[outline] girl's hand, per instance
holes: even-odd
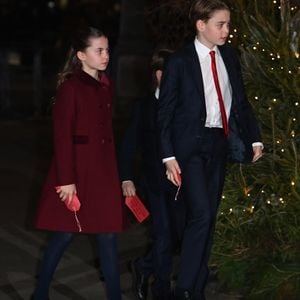
[[[136,192],[136,189],[134,184],[133,181],[127,180],[129,181],[123,181],[122,184],[122,191],[124,196],[126,197],[130,197],[135,196]]]
[[[181,175],[181,170],[178,163],[176,159],[172,159],[165,162],[166,172],[167,179],[172,182],[175,186],[179,186],[181,184],[180,173]]]
[[[73,194],[75,194],[77,193],[75,184],[71,184],[69,185],[64,185],[59,187],[56,191],[58,194],[61,200],[63,201],[67,200],[69,205],[72,200]]]

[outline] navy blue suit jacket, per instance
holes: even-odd
[[[146,183],[153,191],[161,191],[161,182],[164,169],[160,158],[158,132],[157,121],[157,109],[158,101],[153,94],[139,100],[134,106],[130,124],[126,130],[120,146],[119,157],[119,173],[121,181],[127,180],[131,180],[142,185]],[[139,153],[142,179],[140,182],[136,182],[135,175],[136,158]]]
[[[174,156],[180,161],[184,161],[193,150],[197,137],[201,137],[206,120],[206,108],[203,83],[200,64],[194,43],[190,43],[189,45],[173,54],[169,60],[163,75],[160,92],[158,115],[158,120],[160,135],[161,154],[162,158]],[[257,123],[245,93],[240,64],[237,51],[229,45],[225,45],[219,47],[229,78],[232,89],[232,103],[229,122],[230,130],[230,141],[232,136],[239,136],[248,150],[252,153],[252,143],[262,141]]]

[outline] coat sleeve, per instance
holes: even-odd
[[[180,86],[180,61],[174,57],[171,57],[164,71],[160,87],[160,92],[158,108],[158,118],[157,116],[158,123],[161,157],[162,159],[168,157],[175,156],[174,149],[172,143],[172,125],[173,117],[175,110],[176,104],[178,100],[178,94]]]
[[[54,154],[54,158],[56,169],[56,175],[57,185],[64,185],[76,183],[75,172],[75,162],[73,140],[73,135],[75,131],[76,113],[75,97],[74,86],[71,85],[70,82],[66,81],[58,89],[53,111],[53,132]]]

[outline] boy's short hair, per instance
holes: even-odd
[[[230,11],[230,10],[227,4],[220,0],[196,0],[192,3],[189,14],[189,18],[191,22],[192,25],[195,26],[197,21],[201,20],[205,22],[209,20],[214,12],[218,10],[226,10]]]
[[[158,70],[159,70],[163,71],[169,57],[172,53],[173,51],[169,49],[165,48],[161,49],[159,49],[154,52],[152,57],[151,64],[152,71],[154,72]]]

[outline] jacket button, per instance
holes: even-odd
[[[104,144],[105,143],[105,139],[101,139],[101,143]]]
[[[109,103],[108,102],[107,107],[110,108],[111,104]]]

